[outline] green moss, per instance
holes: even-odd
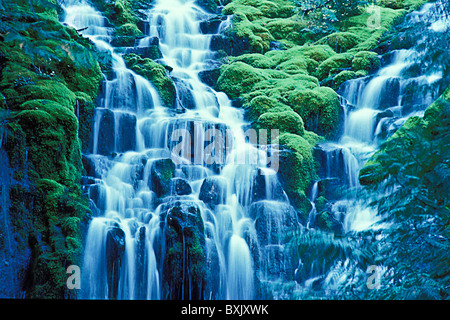
[[[133,53],[124,55],[123,57],[126,63],[127,67],[149,80],[155,87],[158,91],[165,106],[170,107],[174,107],[176,98],[176,91],[175,86],[172,79],[170,78],[166,69],[163,65],[159,64],[148,58],[143,58]]]
[[[335,51],[328,45],[304,45],[306,46],[298,47],[296,50],[301,54],[320,63],[321,63],[329,58],[334,55],[335,55]]]
[[[270,79],[262,81],[256,84],[253,88],[253,92],[244,97],[252,99],[255,96],[263,94],[272,97],[276,99],[281,103],[289,105],[289,101],[291,96],[295,94],[296,92],[308,89],[312,89],[318,86],[318,82],[317,78],[307,75],[301,74],[297,74],[290,77],[279,79]]]
[[[76,101],[76,97],[74,93],[61,83],[50,80],[43,80],[35,84],[22,86],[17,89],[18,93],[26,97],[27,100],[37,99],[41,99],[50,100],[54,101],[65,107],[73,112]]]
[[[299,135],[304,135],[304,126],[302,118],[296,113],[292,111],[279,111],[277,112],[268,112],[261,115],[257,120],[256,125],[258,129],[265,129],[270,130],[275,129],[279,130],[280,133],[287,132]]]
[[[262,69],[266,69],[273,68],[275,65],[274,61],[265,55],[264,55],[257,53],[248,53],[250,54],[245,54],[235,57],[230,57],[230,61],[233,62],[239,61],[247,64],[253,67]]]
[[[265,26],[269,31],[274,38],[274,39],[279,40],[284,42],[286,41],[290,42],[294,44],[302,44],[309,40],[310,40],[309,33],[302,31],[308,25],[304,22],[300,21],[296,19],[288,18],[279,18],[268,21]]]
[[[387,177],[388,173],[382,165],[378,162],[369,160],[365,164],[361,169],[359,175],[359,180],[362,186],[363,185],[368,185],[377,184],[379,183]]]
[[[217,82],[217,86],[218,90],[225,92],[231,99],[237,99],[241,94],[249,92],[253,90],[256,84],[268,78],[261,69],[255,68],[249,65],[242,62],[237,62],[230,64],[221,66],[220,75]]]
[[[247,120],[251,121],[255,121],[263,114],[267,112],[276,112],[282,110],[287,111],[292,109],[288,106],[283,104],[277,100],[273,98],[269,97],[265,95],[260,95],[251,99],[250,103],[243,106],[246,110],[245,116]]]
[[[354,71],[363,70],[369,72],[369,73],[374,71],[380,68],[381,66],[381,61],[377,54],[375,52],[365,51],[361,51],[357,53],[356,53],[352,62],[352,68]]]
[[[134,46],[137,37],[139,37],[143,36],[143,34],[134,23],[126,23],[116,28],[114,33],[114,37],[112,41],[112,45],[117,46],[131,47]]]
[[[350,32],[338,32],[325,36],[315,43],[317,44],[328,45],[336,52],[340,53],[345,52],[356,46],[361,40],[358,35]]]
[[[357,74],[355,71],[349,70],[345,70],[343,71],[342,71],[335,76],[333,80],[333,87],[331,87],[335,90],[338,90],[341,84],[346,81],[349,80],[357,78],[361,75],[361,73]]]
[[[317,88],[298,91],[290,95],[289,104],[302,118],[305,123],[305,128],[310,131],[313,131],[328,138],[334,136],[337,132],[340,121],[340,116],[341,110],[338,95],[331,89],[327,87],[315,87]]]
[[[284,183],[285,190],[288,194],[293,193],[304,193],[309,188],[311,183],[315,177],[316,163],[313,156],[313,146],[304,138],[298,135],[290,133],[284,133],[279,136],[279,144],[286,147],[288,151],[280,153],[280,165],[279,172]]]
[[[337,54],[332,56],[321,63],[317,69],[315,74],[319,80],[323,80],[337,74],[345,69],[351,68],[354,55],[350,53],[343,53]]]

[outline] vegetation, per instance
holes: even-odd
[[[62,25],[58,20],[58,7],[56,1],[3,1],[0,28],[1,76],[0,85],[1,97],[5,100],[1,107],[8,110],[10,116],[6,121],[7,130],[5,147],[13,173],[14,181],[9,191],[12,224],[17,237],[19,252],[32,251],[24,290],[28,298],[61,298],[74,297],[75,293],[66,289],[66,268],[72,264],[79,264],[82,251],[82,238],[81,229],[90,211],[86,200],[81,194],[80,181],[82,170],[81,155],[82,143],[86,144],[90,129],[89,121],[78,122],[77,115],[84,119],[92,117],[94,104],[102,76],[93,47],[87,39],[83,38],[73,29]]]
[[[450,123],[450,87],[427,109],[423,118],[412,117],[386,142],[361,171],[360,180],[375,195],[384,193],[385,197],[376,197],[373,204],[386,221],[393,223],[393,227],[382,239],[380,249],[381,262],[388,269],[384,281],[385,285],[378,290],[369,293],[369,298],[398,299],[447,299],[450,294],[449,280],[450,272],[449,257],[450,239],[450,202],[448,192],[450,185],[449,149],[450,139],[447,130]]]

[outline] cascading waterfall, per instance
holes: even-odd
[[[383,56],[389,62],[373,75],[348,81],[342,84],[339,90],[345,115],[342,134],[338,140],[319,144],[322,156],[323,169],[321,175],[321,179],[314,184],[311,199],[315,200],[322,184],[328,183],[328,189],[338,189],[334,194],[327,189],[329,199],[333,201],[332,210],[336,219],[342,222],[343,230],[350,233],[389,227],[389,225],[379,223],[382,219],[373,208],[369,207],[366,201],[357,196],[360,187],[358,177],[359,171],[364,164],[377,149],[379,144],[391,136],[410,116],[422,116],[425,110],[439,95],[446,86],[441,66],[429,58],[433,55],[429,51],[432,46],[422,44],[430,42],[438,43],[448,29],[448,18],[438,8],[439,2],[424,5],[421,9],[408,15],[405,21],[406,26],[411,27],[418,24],[424,27],[409,48],[393,50]],[[345,276],[346,270],[343,266],[351,266],[348,259],[344,261],[338,261],[327,277],[337,272],[340,284],[347,280]],[[315,206],[310,214],[308,226],[314,223]],[[325,282],[325,288],[332,289],[334,284]],[[309,281],[315,281],[318,277],[314,277]]]
[[[214,53],[210,49],[211,35],[202,34],[199,23],[210,16],[191,0],[157,0],[143,14],[147,17],[146,36],[135,45],[146,48],[158,37],[162,56],[159,62],[171,68],[170,76],[176,85],[177,100],[174,106],[164,106],[158,92],[149,81],[128,68],[119,50],[111,45],[111,30],[106,25],[104,17],[87,0],[67,0],[62,4],[66,23],[75,27],[92,40],[100,51],[110,53],[113,76],[105,77],[101,102],[95,112],[90,153],[83,156],[90,167],[85,189],[90,198],[93,217],[87,233],[82,271],[82,298],[96,299],[258,299],[257,290],[271,281],[285,280],[283,276],[294,272],[295,267],[285,245],[287,231],[298,229],[299,223],[296,214],[278,180],[274,169],[269,166],[276,152],[273,147],[261,148],[244,130],[243,110],[234,108],[225,94],[215,91],[200,80],[199,73],[214,65]],[[356,196],[360,188],[358,177],[360,169],[381,142],[391,135],[409,116],[422,114],[426,107],[439,96],[443,74],[433,63],[422,63],[428,54],[425,42],[446,32],[448,28],[443,16],[430,14],[436,4],[428,4],[408,16],[406,24],[423,23],[428,30],[410,48],[394,50],[384,57],[390,61],[374,75],[345,82],[339,91],[345,116],[341,138],[320,144],[322,162],[321,179],[313,184],[311,198],[313,203],[322,191],[324,182],[339,189],[339,195],[325,195],[333,203],[331,211],[342,224],[344,233],[384,227],[377,223],[381,218]],[[336,261],[323,279],[323,286],[332,290],[347,280],[346,274],[355,266],[349,258]],[[311,287],[324,271],[320,261],[314,261],[310,278],[303,283],[304,287]],[[316,211],[313,205],[306,228],[314,228]],[[228,27],[231,22],[227,18],[218,27],[218,33]]]
[[[226,94],[215,91],[200,81],[198,74],[213,63],[214,55],[210,48],[211,35],[201,34],[200,22],[209,16],[191,0],[160,0],[144,13],[148,16],[147,36],[138,42],[138,47],[148,46],[152,38],[158,37],[163,58],[158,61],[173,68],[170,74],[176,85],[177,93],[177,105],[171,108],[162,106],[160,97],[150,82],[127,68],[122,57],[110,44],[110,33],[101,14],[87,2],[74,0],[64,2],[65,22],[79,29],[89,27],[82,34],[90,38],[99,50],[111,53],[113,77],[104,81],[103,98],[95,113],[92,154],[84,155],[92,168],[90,181],[85,187],[90,198],[94,215],[87,234],[82,272],[82,297],[97,299],[249,299],[256,298],[255,283],[278,278],[289,268],[290,261],[284,252],[284,231],[298,226],[296,214],[269,163],[275,160],[268,157],[277,151],[273,148],[263,148],[246,141],[248,136],[243,130],[243,111],[233,108]],[[198,279],[197,269],[202,260],[206,268],[207,279]],[[276,257],[281,261],[276,267],[270,260]],[[230,20],[225,20],[219,30],[224,29]]]

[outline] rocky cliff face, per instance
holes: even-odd
[[[101,71],[92,45],[75,30],[62,25],[58,20],[58,5],[56,1],[2,1],[0,30],[1,72],[0,88],[2,101],[1,110],[8,113],[8,117],[2,119],[5,130],[2,146],[9,159],[1,162],[10,166],[10,183],[2,190],[2,194],[9,199],[9,213],[4,216],[9,232],[10,249],[3,245],[0,249],[6,253],[14,247],[15,258],[4,257],[6,262],[16,265],[10,276],[19,280],[13,290],[1,293],[7,296],[21,296],[37,298],[65,298],[73,296],[66,287],[66,269],[69,265],[78,263],[82,249],[82,227],[89,215],[88,202],[82,197],[80,182],[83,169],[81,158],[82,145],[89,137],[89,120],[92,116],[101,78]]]

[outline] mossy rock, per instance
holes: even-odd
[[[259,82],[254,86],[253,91],[245,96],[246,99],[249,100],[259,95],[266,95],[276,99],[280,102],[284,104],[289,105],[290,98],[295,92],[309,89],[313,89],[319,85],[318,79],[312,76],[303,74],[295,74],[295,75],[284,77],[280,79],[270,79]]]
[[[279,145],[288,149],[281,149],[280,156],[280,162],[279,173],[281,176],[285,189],[288,194],[293,193],[304,193],[310,186],[315,177],[316,167],[317,165],[313,156],[313,146],[304,138],[296,134],[286,132],[280,135],[279,138]]]
[[[295,44],[299,45],[303,44],[311,39],[310,34],[302,30],[307,27],[306,23],[295,19],[289,18],[281,19],[283,18],[278,18],[272,20],[268,22],[265,26],[276,40],[285,41],[289,41]]]
[[[247,12],[238,11],[233,14],[233,28],[229,31],[229,35],[233,38],[235,42],[243,42],[239,47],[245,48],[248,47],[251,53],[262,53],[267,52],[270,48],[270,43],[275,40],[270,33],[268,29],[263,26],[261,21],[254,21],[254,19],[249,17],[249,13]],[[257,10],[254,14],[259,15]],[[224,8],[224,14],[226,9]],[[245,52],[239,52],[242,53],[247,53]]]
[[[302,56],[298,56],[298,57],[290,59],[281,63],[277,66],[277,69],[279,69],[283,71],[288,74],[292,75],[299,74],[303,74],[308,75],[308,69],[310,69],[308,65],[308,61],[303,57]]]
[[[354,55],[350,53],[343,53],[337,54],[332,56],[321,63],[317,69],[315,74],[319,80],[323,80],[327,78],[331,77],[339,73],[345,69],[349,69],[352,67],[352,63]]]
[[[217,82],[217,86],[218,90],[225,92],[231,99],[237,99],[241,94],[249,92],[253,90],[255,85],[260,82],[269,78],[267,76],[261,69],[255,68],[245,63],[237,61],[237,62],[222,66],[220,71],[220,75]]]
[[[352,70],[356,71],[361,70],[363,70],[369,72],[369,73],[374,71],[380,68],[381,66],[381,61],[377,53],[369,51],[361,51],[357,53],[356,53],[352,61]]]
[[[258,119],[256,123],[256,128],[261,129],[272,130],[277,129],[280,133],[287,132],[299,135],[300,136],[304,134],[304,126],[302,118],[296,113],[292,111],[282,111],[278,112],[268,112],[261,115]]]
[[[245,111],[246,109],[245,115],[246,119],[250,121],[256,121],[263,114],[267,112],[277,112],[281,110],[286,111],[293,110],[288,106],[283,104],[276,99],[269,97],[265,95],[259,95],[250,100],[250,104],[244,105]]]
[[[345,52],[356,46],[361,40],[359,36],[353,33],[349,32],[336,32],[331,34],[324,37],[315,43],[318,44],[327,45],[331,47],[334,51],[340,53]]]
[[[305,123],[306,130],[311,131],[329,138],[336,135],[339,127],[341,111],[339,99],[335,91],[327,87],[317,87],[313,89],[301,90],[302,91],[297,90],[290,95],[289,104],[301,117]]]
[[[380,183],[380,182],[386,178],[388,174],[384,167],[379,163],[378,162],[369,160],[365,164],[361,169],[359,173],[359,180],[362,186],[363,185],[371,185]]]
[[[362,72],[358,73],[352,70],[344,70],[337,74],[333,79],[333,84],[332,88],[335,90],[338,90],[341,84],[345,82],[346,81],[357,78],[362,75]]]
[[[336,54],[336,52],[328,45],[306,45],[299,47],[295,50],[297,51],[303,55],[318,62],[319,64]]]
[[[170,107],[175,107],[176,95],[176,91],[175,86],[172,79],[170,78],[166,69],[164,66],[148,58],[143,58],[138,55],[133,53],[130,53],[123,56],[127,66],[129,68],[138,74],[149,80],[155,87],[159,93],[161,97],[161,99],[165,106]]]
[[[136,26],[136,24],[131,23],[127,23],[122,25],[115,29],[114,36],[113,35],[112,45],[115,46],[133,47],[137,38],[143,36],[143,34],[141,30]]]
[[[49,80],[42,80],[37,83],[18,87],[16,90],[28,100],[36,99],[40,99],[51,100],[56,102],[65,107],[73,112],[76,101],[76,97],[74,93],[70,90],[63,84],[55,81]]]
[[[230,57],[230,61],[233,62],[239,61],[247,64],[253,67],[263,69],[269,69],[274,67],[275,63],[268,57],[262,54],[258,53],[248,53],[250,54],[245,54],[235,57]]]

